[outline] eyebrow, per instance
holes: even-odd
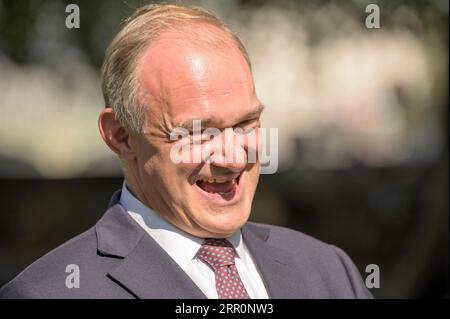
[[[214,127],[214,123],[216,123],[215,119],[214,117],[210,117],[204,119],[194,118],[184,121],[180,124],[175,126],[176,127],[187,129],[187,130],[192,131],[193,129],[193,121],[196,120],[201,120],[201,123],[202,127]],[[256,110],[251,111],[245,114],[238,119],[236,124],[253,119],[258,118],[261,114],[265,108],[265,106],[261,104],[259,104]]]

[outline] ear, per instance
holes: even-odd
[[[131,146],[130,139],[131,136],[128,132],[125,127],[123,127],[119,120],[116,119],[115,114],[113,109],[108,107],[108,108],[103,109],[99,116],[98,123],[100,133],[103,139],[110,149],[122,158],[126,160],[131,160],[136,159],[135,152]]]

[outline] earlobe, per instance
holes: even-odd
[[[106,108],[102,110],[99,116],[98,123],[99,130],[102,137],[104,141],[112,151],[118,155],[122,158],[126,160],[133,160],[135,157],[135,153],[130,143],[130,135],[126,129],[115,116],[113,108]]]

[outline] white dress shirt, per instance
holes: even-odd
[[[161,217],[154,211],[138,200],[128,189],[124,183],[122,189],[120,203],[136,222],[151,236],[186,273],[207,297],[211,299],[217,299],[218,297],[215,285],[215,280],[214,271],[202,261],[195,256],[201,245],[204,239],[195,237],[185,232],[171,224]],[[241,279],[249,295],[253,299],[268,299],[269,297],[261,276],[257,269],[248,249],[244,244],[240,229],[231,236],[227,238],[232,244],[236,250],[237,254],[235,260],[235,264]]]

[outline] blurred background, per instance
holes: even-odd
[[[364,277],[366,264],[378,264],[381,272],[380,288],[370,289],[377,298],[448,298],[449,286],[448,153],[448,0],[412,1],[317,0],[291,1],[229,0],[225,1],[184,1],[180,3],[198,5],[214,11],[238,33],[250,53],[258,96],[267,107],[263,117],[263,127],[279,129],[279,168],[277,174],[261,176],[251,220],[293,228],[343,248],[353,259]],[[14,1],[0,0],[0,285],[7,282],[38,257],[94,224],[103,214],[113,191],[122,187],[120,164],[99,137],[96,118],[103,106],[98,72],[107,46],[120,27],[120,22],[138,7],[151,1],[113,0],[83,1],[26,0]],[[66,7],[71,2],[80,7],[80,29],[65,28]],[[366,7],[371,2],[380,7],[380,28],[366,29]]]

